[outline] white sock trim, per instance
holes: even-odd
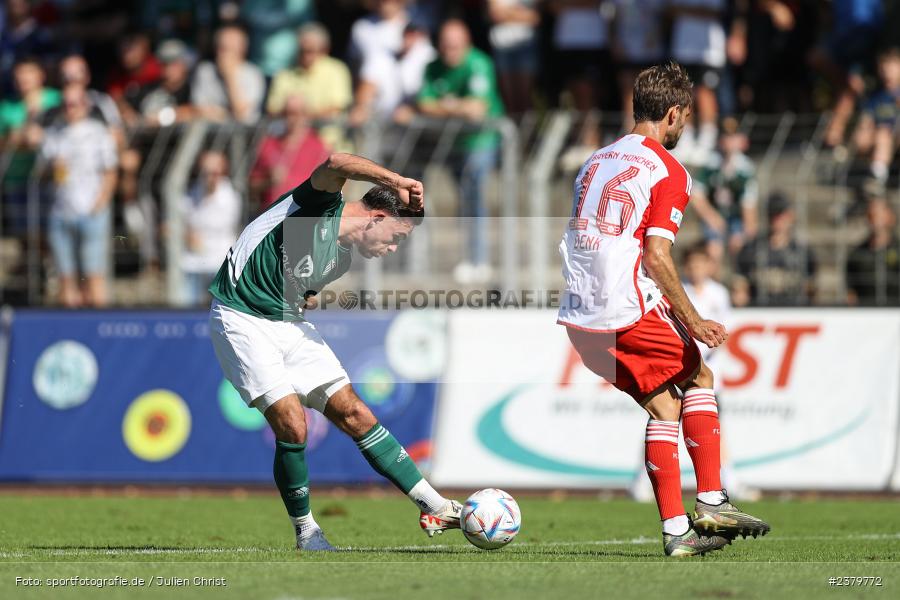
[[[714,390],[702,388],[695,388],[685,393],[682,403],[682,415],[689,414],[695,412],[709,412],[718,414],[717,403]]]
[[[435,514],[443,508],[447,501],[447,499],[440,495],[429,483],[424,477],[409,491],[407,495],[421,510],[430,514]]]
[[[364,450],[385,439],[390,434],[382,425],[378,425],[370,434],[356,442],[359,449]]]
[[[681,535],[687,532],[690,525],[689,521],[686,515],[681,515],[663,520],[662,525],[663,533],[671,535]]]
[[[666,442],[678,445],[679,425],[679,421],[665,421],[649,419],[646,427],[645,438],[645,442]]]
[[[321,529],[315,520],[311,511],[307,515],[296,517],[289,516],[291,522],[294,527],[297,538],[301,540],[308,539],[315,531]]]
[[[705,504],[714,505],[719,504],[725,500],[725,494],[720,490],[713,491],[699,492],[697,495],[697,500]]]

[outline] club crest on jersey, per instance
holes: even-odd
[[[336,265],[336,259],[332,258],[329,262],[325,267],[322,273],[323,276],[327,275]]]
[[[682,222],[683,218],[683,213],[678,208],[673,207],[671,211],[670,219],[675,225],[680,226]]]
[[[307,278],[312,276],[314,269],[313,261],[311,257],[308,253],[296,265],[293,270],[293,275],[297,278]]]

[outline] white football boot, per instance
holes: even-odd
[[[420,526],[425,533],[430,537],[434,537],[435,534],[441,534],[448,529],[459,529],[462,504],[455,500],[448,500],[446,504],[440,510],[433,514],[424,512],[420,512]]]

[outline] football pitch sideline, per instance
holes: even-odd
[[[655,506],[620,500],[601,501],[582,497],[557,500],[524,496],[517,498],[523,513],[522,533],[506,548],[491,552],[475,549],[455,530],[429,541],[418,528],[416,511],[405,498],[313,493],[313,506],[318,521],[340,552],[300,554],[292,548],[292,532],[277,495],[234,495],[227,492],[145,497],[0,493],[0,598],[198,598],[309,599],[366,598],[393,600],[404,598],[648,598],[823,598],[900,597],[900,512],[896,499],[870,500],[762,501],[745,507],[770,522],[774,531],[764,538],[736,540],[732,546],[701,558],[668,559],[663,556]]]

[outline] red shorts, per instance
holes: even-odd
[[[690,377],[699,366],[701,358],[698,347],[688,332],[686,327],[672,312],[667,301],[663,300],[641,318],[635,326],[619,332],[592,332],[568,326],[567,331],[571,341],[586,367],[638,401],[642,401],[653,392],[668,383],[678,384]]]

